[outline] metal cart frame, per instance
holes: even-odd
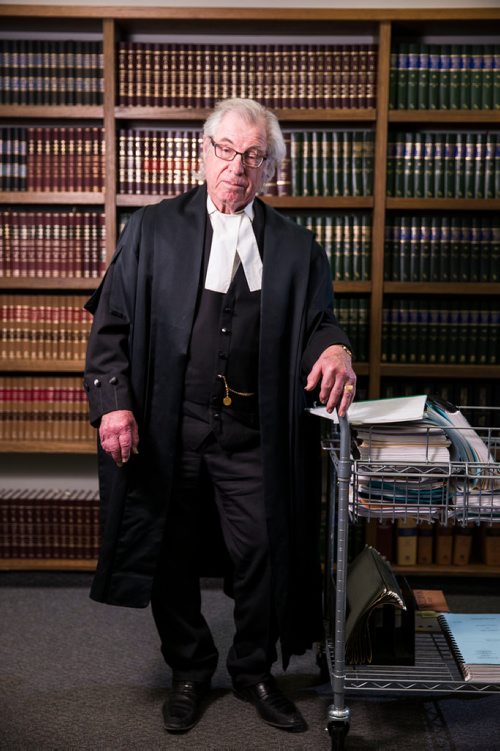
[[[444,635],[440,633],[416,633],[415,666],[394,667],[374,665],[358,666],[346,666],[345,652],[346,590],[348,554],[348,531],[351,518],[357,520],[356,497],[356,479],[359,474],[379,476],[381,472],[395,476],[404,476],[405,472],[432,474],[449,479],[473,477],[482,472],[489,478],[500,481],[500,465],[497,460],[500,446],[500,429],[486,429],[487,444],[494,444],[495,463],[486,465],[465,466],[459,461],[446,466],[429,463],[383,467],[380,462],[359,461],[351,458],[351,430],[347,417],[340,417],[333,429],[333,437],[323,441],[323,448],[329,453],[331,464],[326,550],[326,570],[324,594],[325,632],[325,657],[334,699],[327,712],[327,729],[331,737],[332,749],[343,749],[350,724],[350,711],[345,702],[345,690],[356,690],[365,692],[476,693],[500,692],[500,684],[473,683],[464,681]],[[472,519],[478,523],[487,519],[492,523],[499,521],[492,507],[482,516],[469,507],[464,496],[463,509],[454,518],[461,525]],[[408,515],[427,519],[432,515],[428,506],[408,505]],[[445,502],[433,518],[447,524],[450,510]],[[350,491],[353,487],[350,510]]]

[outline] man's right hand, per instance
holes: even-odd
[[[128,410],[116,410],[103,415],[100,422],[99,433],[102,449],[112,457],[119,468],[130,459],[131,454],[138,454],[138,448],[139,440],[138,427],[134,416],[132,412]]]

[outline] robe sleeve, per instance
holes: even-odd
[[[312,250],[306,317],[306,345],[302,356],[301,367],[303,378],[307,376],[316,361],[325,349],[334,344],[342,344],[352,349],[349,338],[340,326],[333,311],[333,290],[330,269],[325,252],[318,243],[314,242]]]
[[[94,315],[87,348],[84,376],[84,386],[89,402],[89,420],[96,428],[103,414],[116,410],[135,410],[130,383],[129,343],[133,316],[133,307],[134,293],[137,276],[137,260],[140,234],[141,212],[136,212],[130,219],[120,238],[113,258],[101,284],[84,307]]]

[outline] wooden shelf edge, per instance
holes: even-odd
[[[96,560],[82,559],[59,559],[25,558],[17,558],[15,559],[0,559],[0,571],[74,571],[91,572],[95,570],[97,562]]]
[[[53,204],[86,205],[104,205],[104,192],[61,192],[50,191],[45,192],[37,191],[4,191],[0,193],[0,203],[9,204]]]
[[[390,210],[440,210],[463,211],[476,211],[483,210],[487,211],[500,210],[500,199],[433,198],[401,198],[387,197],[386,202],[386,208]]]
[[[83,372],[84,364],[84,360],[52,360],[32,358],[28,359],[14,359],[10,360],[4,359],[1,364],[0,369],[1,372],[15,372],[19,371],[26,372],[35,372],[39,373],[40,371],[49,372],[72,372]]]
[[[500,566],[488,566],[485,564],[469,564],[465,566],[461,565],[441,565],[435,564],[404,566],[392,564],[391,565],[395,573],[402,574],[424,576],[445,576],[456,577],[460,576],[481,577],[496,577],[500,575]]]
[[[0,105],[0,118],[51,118],[74,119],[103,119],[104,115],[104,111],[103,106],[99,105],[91,106],[93,105]]]
[[[500,282],[394,282],[384,282],[383,291],[388,294],[395,293],[402,294],[419,293],[427,295],[430,294],[459,294],[463,295],[474,294],[483,294],[500,295]]]
[[[258,197],[275,208],[304,209],[312,210],[321,208],[358,209],[369,209],[373,207],[373,198],[361,196],[359,197],[337,197],[325,196],[321,197],[297,196],[282,196],[262,195]],[[118,194],[116,201],[118,208],[136,207],[140,207],[151,204],[158,203],[164,199],[172,198],[173,196],[162,195],[138,194]]]
[[[27,441],[28,440],[11,440],[4,439],[0,441],[0,453],[33,453],[37,454],[42,453],[65,454],[96,454],[96,444],[93,442],[58,441],[44,439]]]
[[[451,364],[437,364],[393,363],[395,364],[382,363],[380,366],[382,376],[423,377],[470,378],[500,378],[500,365],[473,365]]]
[[[320,121],[332,122],[337,121],[355,121],[372,122],[376,120],[376,112],[375,108],[355,109],[341,108],[343,109],[287,108],[271,108],[280,121],[305,121],[309,122]],[[141,120],[165,120],[169,121],[186,120],[203,122],[211,112],[210,108],[188,107],[141,106],[119,106],[115,106],[114,113],[116,119]]]
[[[434,110],[389,110],[388,118],[389,122],[444,123],[463,123],[472,124],[477,123],[498,124],[500,112],[500,110]]]
[[[65,277],[49,278],[13,277],[0,277],[0,289],[15,289],[32,290],[36,289],[57,290],[62,289],[69,292],[86,291],[92,291],[96,289],[100,283],[101,279],[97,278],[77,278],[73,277],[69,278]]]

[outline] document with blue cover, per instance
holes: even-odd
[[[466,681],[484,683],[497,682],[500,678],[500,614],[476,614],[442,613],[437,617],[443,631],[446,636],[453,654]]]

